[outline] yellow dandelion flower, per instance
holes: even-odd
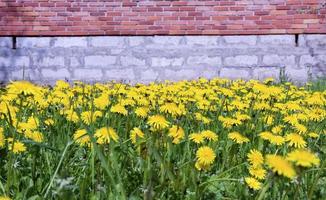
[[[274,135],[270,132],[266,131],[267,132],[261,132],[259,135],[259,137],[263,139],[264,140],[270,140],[270,138]]]
[[[218,140],[218,136],[213,131],[207,130],[205,130],[201,132],[202,136],[206,139],[210,141],[216,141]]]
[[[102,113],[99,111],[91,112],[93,111],[85,111],[81,113],[81,118],[84,123],[88,125],[89,125],[94,122],[95,122],[97,118],[102,117]]]
[[[294,133],[290,133],[285,136],[286,137],[286,141],[288,141],[290,146],[294,146],[296,148],[302,148],[306,147],[306,142],[303,138],[303,137],[298,134]]]
[[[305,134],[307,131],[307,129],[304,125],[297,123],[295,124],[294,125],[294,129],[300,134]]]
[[[111,137],[116,143],[118,141],[119,137],[116,132],[112,127],[103,127],[97,130],[96,131],[94,136],[97,138],[97,143],[102,144],[106,143],[110,143],[110,141]]]
[[[135,113],[138,117],[142,117],[143,118],[147,117],[149,110],[149,108],[147,107],[140,107],[135,109]]]
[[[141,130],[141,129],[136,127],[134,128],[130,131],[130,137],[133,144],[137,143],[136,142],[136,140],[137,136],[141,138],[144,138],[144,134]]]
[[[320,136],[318,134],[314,132],[310,132],[309,134],[308,132],[308,136],[312,138],[317,138]]]
[[[297,149],[287,154],[287,160],[294,162],[296,165],[306,167],[312,167],[313,165],[318,166],[320,165],[320,159],[314,154],[307,150],[301,149]]]
[[[74,133],[73,138],[77,144],[78,143],[81,146],[89,146],[91,145],[91,141],[86,129],[80,129],[78,130]]]
[[[216,156],[214,151],[209,147],[207,146],[203,146],[198,149],[196,153],[196,157],[198,162],[201,166],[207,166],[211,165],[214,161]]]
[[[249,171],[250,175],[256,178],[261,180],[264,179],[265,179],[267,171],[266,173],[266,170],[261,167],[255,168],[252,166],[249,169]]]
[[[203,143],[205,138],[204,137],[202,134],[198,133],[193,133],[189,135],[190,140],[198,144]]]
[[[94,104],[97,109],[103,110],[108,106],[110,102],[109,99],[108,94],[104,93],[102,95],[94,99]]]
[[[253,189],[254,190],[260,190],[261,188],[261,183],[256,179],[252,177],[247,177],[246,176],[245,181],[249,188]]]
[[[112,106],[110,110],[112,113],[118,113],[126,116],[128,113],[127,109],[122,105],[118,104],[113,106]]]
[[[269,167],[270,168],[271,168],[273,172],[275,172],[280,175],[282,175],[291,179],[293,179],[296,175],[296,173],[294,169],[290,163],[285,159],[281,156],[275,155],[268,154],[270,155],[266,155],[266,162]]]
[[[284,144],[285,140],[282,136],[276,135],[274,135],[272,134],[269,139],[270,142],[275,145],[280,145]]]
[[[164,116],[160,115],[153,115],[155,116],[150,116],[148,119],[147,123],[155,130],[160,130],[168,127],[169,126],[169,122],[166,120]]]
[[[175,144],[181,143],[180,142],[180,140],[183,139],[185,134],[184,133],[184,129],[183,131],[182,127],[174,125],[169,129],[169,131],[168,135],[173,138],[173,141],[171,141]]]
[[[54,120],[52,119],[47,119],[43,122],[48,126],[50,126],[54,124]]]
[[[43,141],[44,138],[42,133],[38,131],[26,130],[24,134],[25,136],[26,137],[36,142],[40,142],[39,143]]]
[[[3,132],[3,128],[0,127],[0,149],[4,147],[5,145],[5,136]]]
[[[260,151],[253,149],[249,151],[251,152],[249,153],[248,153],[247,157],[249,162],[252,166],[256,168],[261,166],[263,164],[264,160],[262,153]]]
[[[233,132],[228,134],[228,138],[239,144],[241,144],[249,142],[250,140],[246,137],[237,132]]]
[[[7,140],[12,141],[9,144],[9,150],[16,154],[23,152],[27,151],[26,150],[26,146],[21,142],[19,141],[15,141],[13,144],[12,138],[11,138]]]

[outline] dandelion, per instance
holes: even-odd
[[[291,152],[287,155],[287,160],[294,162],[296,165],[304,167],[312,167],[313,165],[318,166],[320,165],[320,159],[314,154],[307,150],[301,149],[297,149]]]
[[[291,179],[293,179],[296,175],[296,173],[291,164],[285,159],[281,156],[275,155],[268,154],[270,155],[266,155],[266,161],[267,165],[271,168],[273,172],[275,172],[280,175],[282,175]]]
[[[102,95],[94,99],[94,104],[97,109],[103,110],[108,106],[110,102],[107,94],[103,93]]]
[[[160,115],[153,115],[155,116],[150,116],[148,119],[147,123],[155,130],[160,130],[168,127],[169,126],[169,122],[166,120],[164,116]]]
[[[261,167],[255,168],[252,166],[249,169],[249,171],[250,175],[256,178],[261,180],[264,179],[265,179],[267,171],[266,173],[266,170]]]
[[[201,134],[204,138],[210,141],[216,141],[218,140],[218,136],[212,131],[208,130],[204,130],[206,131],[202,131]]]
[[[39,143],[43,141],[43,137],[44,138],[42,133],[38,131],[36,131],[26,130],[24,135],[28,138],[36,142],[40,142]]]
[[[135,110],[135,114],[139,117],[143,118],[147,117],[149,110],[149,108],[147,107],[140,107],[136,109]]]
[[[294,133],[291,133],[286,135],[286,141],[288,141],[290,146],[294,146],[296,148],[304,148],[306,146],[306,142],[303,138],[303,137],[298,134]]]
[[[112,113],[116,113],[121,114],[125,116],[129,113],[128,112],[124,106],[119,104],[112,106],[110,110]]]
[[[211,148],[207,146],[203,146],[198,149],[196,153],[197,163],[197,168],[204,168],[210,166],[214,161],[216,156],[214,152]]]
[[[99,111],[91,112],[93,111],[85,111],[81,113],[81,118],[82,120],[85,124],[89,125],[93,122],[95,122],[97,118],[102,117],[102,113]]]
[[[264,160],[262,153],[260,151],[253,149],[249,151],[251,152],[249,153],[248,153],[247,157],[250,164],[255,168],[259,167],[263,164]]]
[[[261,183],[256,179],[252,177],[246,177],[245,180],[246,184],[247,182],[248,187],[254,190],[260,190],[261,188]]]
[[[8,138],[9,143],[10,141],[9,146],[9,150],[16,154],[23,152],[25,152],[26,151],[26,147],[22,142],[18,141],[13,142],[12,138]]]
[[[250,140],[246,137],[237,132],[233,132],[228,134],[228,138],[239,144],[241,144],[249,142]]]
[[[77,143],[82,146],[90,146],[90,138],[88,134],[87,135],[87,130],[85,129],[80,129],[78,130],[74,133],[73,138],[76,142]]]
[[[201,133],[193,133],[189,135],[190,140],[198,144],[203,143],[205,138],[204,137]]]
[[[140,128],[135,127],[135,128],[132,129],[130,133],[130,137],[133,144],[137,143],[136,142],[136,140],[137,136],[141,138],[144,138],[144,134]]]
[[[112,127],[104,127],[97,130],[94,135],[97,139],[97,143],[101,144],[110,143],[110,139],[114,140],[116,142],[118,141],[119,137],[116,132]]]
[[[183,128],[175,125],[173,125],[169,130],[169,131],[168,135],[173,138],[173,141],[171,141],[175,144],[181,143],[180,142],[180,140],[184,138],[184,130],[182,129]]]
[[[4,129],[0,127],[0,149],[4,147],[5,145],[5,136],[3,132],[5,132],[2,130]]]

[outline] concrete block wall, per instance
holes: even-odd
[[[170,80],[174,81],[186,79],[195,79],[201,77],[209,78],[220,77],[235,79],[264,79],[268,77],[279,78],[281,70],[290,81],[304,82],[314,78],[326,76],[326,34],[300,34],[297,38],[293,35],[261,35],[239,36],[96,36],[74,37],[17,37],[16,49],[12,48],[13,43],[11,37],[0,37],[0,80],[4,82],[23,79],[43,83],[54,83],[57,79],[80,80],[89,82],[114,80],[134,83]]]

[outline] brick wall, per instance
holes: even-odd
[[[288,34],[311,33],[326,33],[326,0],[320,0],[198,0],[118,0],[108,0],[104,1],[92,0],[23,0],[0,0],[0,36],[19,35],[29,36],[62,35],[173,35],[203,35],[212,34],[216,35],[241,34]]]

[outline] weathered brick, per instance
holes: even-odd
[[[176,71],[167,69],[166,71],[165,69],[165,78],[168,80],[176,81],[179,80],[190,80],[195,79],[200,77],[200,73],[198,71],[190,69],[184,69]]]
[[[12,41],[11,43],[11,38],[9,37],[0,37],[0,47],[4,47],[11,48],[11,45]]]
[[[286,66],[291,66],[295,65],[295,56],[287,56],[271,55],[267,55],[263,57],[263,64],[266,65],[279,67]]]
[[[65,47],[63,48],[72,47],[87,47],[87,38],[85,37],[57,37],[54,43],[54,47]]]
[[[154,69],[146,69],[148,70],[143,70],[140,72],[141,80],[142,81],[155,81],[160,80],[159,77],[159,72],[157,71],[152,70]]]
[[[42,67],[64,67],[64,57],[58,56],[54,56],[52,57],[43,57],[39,58],[34,61],[37,66]]]
[[[69,79],[71,76],[69,71],[67,71],[69,70],[65,68],[57,69],[50,69],[46,68],[48,69],[42,69],[41,72],[42,76],[46,79],[54,80],[61,79]]]
[[[224,39],[227,44],[236,44],[251,45],[255,45],[257,40],[257,36],[225,36],[223,37]]]
[[[131,46],[138,46],[144,43],[145,38],[141,36],[135,36],[131,37],[128,37],[130,47]]]
[[[184,60],[184,58],[173,58],[157,57],[153,57],[152,60],[152,66],[157,67],[175,66],[181,66],[183,64]]]
[[[106,66],[115,64],[116,62],[117,57],[115,56],[111,56],[97,55],[95,56],[86,56],[85,59],[85,67],[106,67]]]
[[[222,65],[222,61],[221,57],[213,56],[215,57],[203,56],[190,56],[189,58],[188,56],[187,63],[189,65],[205,65],[216,66],[220,66]]]
[[[145,60],[143,59],[137,58],[133,56],[122,56],[120,59],[122,66],[145,66]]]
[[[222,68],[220,72],[220,77],[224,78],[235,79],[244,79],[246,80],[251,78],[250,75],[250,69],[242,68]]]
[[[295,39],[294,35],[265,35],[263,36],[259,36],[260,38],[260,43],[266,45],[290,45],[295,46]]]
[[[80,80],[99,80],[103,77],[102,70],[100,69],[84,69],[78,68],[73,71],[74,78]]]
[[[258,61],[258,60],[257,56],[240,55],[238,56],[230,57],[226,57],[224,63],[225,66],[238,67],[254,66],[257,65]]]
[[[50,45],[51,38],[49,37],[18,37],[17,40],[17,47],[20,48],[39,48],[43,47],[43,48],[51,46]]]
[[[104,74],[104,78],[107,80],[120,80],[131,81],[135,80],[135,76],[133,70],[131,69],[112,69],[110,70],[105,70]]]
[[[178,45],[180,43],[181,39],[180,37],[176,36],[155,36],[151,38],[151,39],[154,44],[167,45],[169,46],[174,45]]]
[[[219,38],[221,38],[218,36],[186,36],[185,39],[186,37],[187,44],[191,46],[195,45],[202,46],[216,46]]]
[[[258,67],[253,69],[253,78],[256,79],[261,80],[265,80],[267,78],[275,78],[277,80],[279,79],[281,71],[281,69],[277,67]]]
[[[101,36],[97,37],[92,37],[91,40],[91,45],[95,47],[120,47],[124,46],[125,42],[123,37],[113,36]]]
[[[308,69],[304,67],[304,68],[299,69],[295,69],[291,67],[286,67],[285,69],[285,73],[286,77],[289,81],[300,82],[306,82],[308,79]]]

